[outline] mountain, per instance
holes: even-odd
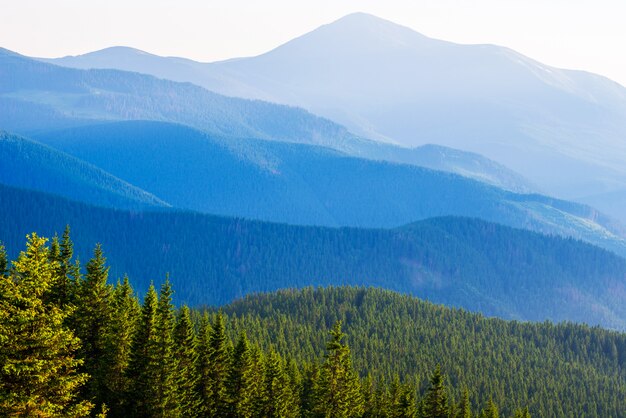
[[[490,45],[461,45],[429,38],[410,29],[366,14],[357,13],[321,27],[260,56],[213,63],[194,63],[188,60],[147,56],[136,51],[118,50],[128,59],[120,60],[110,50],[83,56],[54,60],[61,65],[100,66],[127,68],[164,77],[193,82],[220,93],[299,106],[340,123],[359,135],[412,146],[433,143],[481,154],[520,173],[547,193],[569,199],[626,189],[626,121],[626,88],[601,76],[579,71],[563,70],[545,65],[506,48]],[[601,209],[611,204],[599,202]]]
[[[220,308],[228,316],[227,326],[234,341],[244,329],[250,339],[263,347],[272,347],[282,354],[299,362],[310,362],[322,357],[330,326],[337,320],[341,320],[356,368],[362,376],[371,375],[375,381],[382,375],[386,382],[393,382],[395,375],[408,382],[416,380],[422,391],[428,387],[428,378],[438,363],[447,377],[446,383],[453,387],[448,396],[459,401],[461,387],[469,386],[473,408],[484,404],[491,396],[500,407],[500,417],[512,417],[512,411],[522,405],[527,405],[533,417],[575,417],[583,415],[602,417],[619,417],[623,415],[623,400],[626,395],[626,334],[572,324],[528,323],[510,322],[485,318],[479,315],[430,304],[412,297],[378,289],[329,288],[279,291],[271,294],[253,295]]]
[[[183,123],[215,134],[321,145],[364,158],[405,163],[453,172],[517,192],[528,192],[538,190],[521,176],[504,167],[478,155],[442,148],[433,159],[432,149],[410,149],[382,144],[355,136],[341,126],[298,109],[261,102],[224,97],[189,84],[174,83],[138,74],[118,71],[77,71],[38,62],[5,50],[0,51],[0,127],[7,130],[28,134],[41,130],[93,124],[95,120],[116,120],[143,119]]]
[[[97,205],[133,209],[142,209],[169,206],[164,202],[153,195],[130,184],[94,166],[69,155],[25,138],[13,135],[0,131],[0,183],[17,187],[55,193],[70,198]]]
[[[176,284],[178,302],[194,304],[217,304],[251,293],[289,287],[341,285],[375,286],[417,295],[432,301],[508,318],[528,320],[568,320],[625,329],[626,260],[599,248],[576,240],[547,236],[467,218],[437,218],[391,230],[292,226],[174,211],[138,212],[97,208],[49,194],[0,186],[0,241],[4,242],[12,258],[22,247],[25,234],[35,231],[49,237],[71,224],[77,255],[83,262],[90,257],[90,250],[95,242],[101,242],[112,268],[112,280],[127,272],[138,289],[146,289],[151,281],[161,281],[168,275]]]
[[[86,161],[155,195],[176,207],[216,214],[295,224],[366,227],[395,227],[428,217],[450,215],[476,217],[512,226],[526,228],[541,232],[577,237],[626,255],[626,242],[621,227],[591,208],[538,195],[515,194],[459,176],[418,167],[356,158],[322,147],[210,135],[185,126],[154,122],[130,121],[33,134],[36,140]],[[434,155],[444,151],[431,147],[423,149]]]

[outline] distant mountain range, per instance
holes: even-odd
[[[579,204],[561,201],[538,195],[515,194],[465,177],[413,166],[355,158],[327,148],[309,145],[226,137],[207,134],[185,126],[158,122],[129,121],[88,126],[33,134],[36,140],[96,166],[176,207],[207,213],[294,224],[365,227],[394,227],[430,217],[450,215],[476,217],[510,226],[525,228],[545,233],[576,237],[626,255],[626,244],[623,228],[593,209]]]
[[[76,71],[38,62],[6,50],[0,51],[0,128],[25,134],[44,129],[62,128],[92,124],[104,120],[125,120],[142,119],[183,123],[214,134],[265,139],[326,146],[348,154],[370,159],[404,163],[453,172],[517,192],[528,192],[538,190],[520,175],[479,155],[441,147],[430,146],[411,149],[393,146],[357,137],[341,126],[300,109],[263,102],[228,98],[189,84],[173,83],[138,74],[118,71]]]
[[[146,289],[150,281],[162,282],[167,273],[176,284],[177,300],[195,305],[221,303],[246,294],[289,287],[340,285],[346,284],[381,287],[413,294],[433,301],[502,317],[529,320],[571,320],[625,329],[626,261],[611,253],[578,241],[547,236],[472,219],[450,218],[433,219],[391,230],[291,226],[181,212],[137,212],[97,208],[39,192],[16,189],[0,185],[0,241],[5,243],[13,257],[22,247],[25,234],[34,231],[46,236],[61,232],[67,223],[71,224],[78,257],[84,265],[95,242],[101,242],[112,269],[112,279],[128,272],[136,289]]]
[[[136,209],[142,209],[169,206],[153,195],[130,184],[108,173],[97,167],[57,150],[27,139],[0,131],[0,183],[11,186],[42,191],[59,195],[97,205],[121,208]]]
[[[542,64],[506,48],[490,45],[461,45],[429,38],[412,30],[366,14],[357,13],[321,27],[260,56],[213,63],[200,63],[185,59],[159,57],[128,48],[112,48],[80,56],[48,60],[61,65],[80,68],[116,68],[145,73],[177,81],[189,81],[219,93],[298,106],[343,124],[358,135],[411,146],[432,143],[479,153],[520,173],[549,194],[583,201],[626,221],[626,199],[611,197],[626,194],[626,88],[603,77],[580,71],[562,70]]]

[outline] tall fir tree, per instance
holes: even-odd
[[[129,406],[125,396],[131,388],[131,382],[127,374],[127,369],[129,365],[131,355],[132,341],[140,313],[140,305],[126,276],[122,283],[118,282],[113,292],[111,308],[112,312],[110,324],[105,336],[105,357],[104,384],[102,397],[109,408],[108,417],[126,417]]]
[[[486,406],[483,410],[481,414],[481,418],[499,418],[499,410],[492,398],[489,398]]]
[[[151,284],[145,296],[141,311],[141,315],[133,339],[131,354],[127,375],[131,381],[131,389],[128,394],[127,402],[129,406],[129,415],[139,418],[147,418],[156,417],[159,410],[156,389],[158,377],[157,371],[158,367],[156,326],[158,297],[154,285]]]
[[[200,416],[207,416],[210,402],[212,397],[211,386],[209,385],[210,379],[210,344],[211,328],[208,313],[204,312],[200,318],[199,325],[197,347],[196,374],[198,378],[196,393],[198,394],[200,405],[198,411]]]
[[[174,332],[174,356],[176,360],[176,387],[177,391],[176,396],[180,406],[181,416],[187,418],[194,418],[200,416],[200,408],[201,402],[197,390],[199,378],[198,375],[197,363],[198,359],[196,338],[189,308],[184,305],[179,312]]]
[[[227,415],[226,380],[230,363],[229,350],[229,342],[225,330],[224,317],[220,310],[216,316],[209,336],[209,359],[207,381],[210,394],[208,399],[207,412],[210,417],[219,418]]]
[[[471,403],[469,396],[469,391],[467,387],[463,387],[461,395],[461,399],[458,406],[455,418],[472,418]]]
[[[86,265],[86,274],[79,284],[76,299],[76,309],[73,321],[77,335],[81,340],[82,346],[79,352],[81,357],[84,361],[84,369],[91,377],[85,388],[85,394],[86,398],[94,401],[99,409],[104,400],[102,396],[105,391],[105,371],[107,367],[105,356],[106,352],[106,332],[109,328],[112,316],[111,303],[112,287],[107,283],[109,270],[100,243],[94,249],[93,256]]]
[[[226,382],[226,397],[228,405],[228,414],[233,417],[250,418],[254,416],[254,375],[253,360],[251,356],[251,352],[250,345],[245,332],[241,332],[233,351],[231,362]]]
[[[264,397],[265,401],[265,407],[263,411],[263,416],[274,418],[294,418],[299,416],[299,406],[296,400],[297,393],[294,392],[289,377],[286,372],[283,362],[279,355],[271,348],[265,360],[265,392]]]
[[[427,418],[448,418],[448,398],[447,389],[445,385],[445,377],[441,372],[440,365],[437,365],[430,380],[430,385],[423,400],[422,411],[422,417]]]
[[[341,321],[337,321],[330,332],[331,337],[326,346],[325,360],[320,373],[319,382],[315,390],[315,406],[314,410],[317,416],[328,418],[338,418],[359,417],[363,411],[363,404],[358,377],[352,367],[351,356],[349,346],[342,341],[346,337],[341,328]]]
[[[155,384],[156,400],[158,410],[156,416],[172,418],[180,416],[180,412],[177,395],[176,378],[176,370],[177,366],[174,354],[174,343],[173,334],[175,322],[174,309],[172,302],[172,296],[173,292],[168,278],[162,285],[159,294],[157,307],[155,329],[156,338],[155,351],[155,369],[157,376]]]
[[[46,417],[80,417],[88,415],[92,407],[88,401],[77,401],[78,392],[89,376],[77,371],[82,362],[74,357],[81,341],[65,325],[67,312],[60,309],[58,305],[49,301],[51,288],[56,279],[58,265],[52,261],[44,238],[33,234],[27,237],[27,247],[14,263],[9,275],[0,275],[0,365],[0,416]]]

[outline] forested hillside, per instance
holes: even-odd
[[[0,245],[0,339],[5,342],[0,347],[0,413],[4,416],[87,416],[90,411],[111,417],[321,417],[346,418],[376,417],[447,418],[479,416],[484,418],[546,416],[622,417],[625,387],[626,336],[618,333],[576,325],[526,324],[503,321],[442,307],[386,291],[358,288],[309,289],[252,296],[211,313],[172,305],[173,286],[167,280],[158,291],[150,285],[140,305],[128,280],[109,285],[109,267],[100,246],[96,247],[83,275],[74,261],[72,241],[67,233],[49,242],[35,234],[29,235],[25,250],[10,264]]]
[[[429,220],[392,230],[292,226],[182,212],[132,212],[101,209],[40,193],[23,191],[2,186],[0,190],[0,212],[5,215],[0,226],[0,237],[12,256],[22,244],[25,234],[35,230],[47,236],[61,233],[67,224],[71,224],[78,254],[83,261],[87,258],[94,242],[101,242],[113,266],[113,278],[129,273],[139,289],[145,289],[151,280],[160,283],[168,273],[177,284],[178,302],[217,304],[254,292],[290,287],[341,285],[361,285],[382,287],[416,295],[429,300],[507,318],[534,320],[569,320],[624,329],[626,314],[623,302],[626,292],[626,261],[612,253],[575,240],[551,237],[467,218],[446,218]]]
[[[539,195],[515,194],[465,177],[409,165],[357,158],[324,147],[228,137],[205,133],[185,126],[158,122],[132,121],[97,125],[58,131],[35,133],[35,139],[91,163],[124,180],[152,193],[176,207],[209,213],[287,223],[325,226],[394,227],[433,216],[468,216],[545,233],[576,237],[626,256],[625,230],[592,208]]]
[[[153,195],[108,173],[97,167],[64,153],[31,140],[0,131],[0,183],[21,188],[32,189],[55,194],[101,206],[135,209],[155,208],[169,205]]]

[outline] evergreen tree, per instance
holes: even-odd
[[[422,412],[422,416],[425,418],[448,418],[448,409],[447,390],[445,386],[445,377],[441,372],[440,366],[437,365],[430,380],[430,385],[423,401]]]
[[[174,356],[176,360],[176,386],[177,392],[176,397],[179,404],[182,417],[195,418],[200,412],[200,406],[201,402],[196,390],[198,385],[197,363],[198,359],[195,334],[189,308],[184,305],[180,310],[174,332]]]
[[[464,387],[462,391],[461,398],[455,418],[472,418],[471,403],[469,397],[469,392],[467,388],[468,387]]]
[[[84,361],[84,369],[91,377],[85,388],[86,397],[95,401],[98,408],[105,401],[102,397],[105,391],[105,375],[107,366],[105,361],[106,345],[106,332],[109,328],[111,320],[111,301],[112,287],[107,283],[109,270],[100,243],[95,248],[93,254],[86,267],[86,275],[79,285],[76,303],[76,309],[73,321],[75,325],[76,334],[82,342],[82,346],[80,350],[80,356]]]
[[[173,334],[175,322],[174,313],[174,308],[172,302],[172,296],[173,292],[168,279],[161,287],[158,299],[155,327],[155,362],[154,366],[156,374],[155,388],[157,411],[156,417],[178,417],[180,413],[177,395],[176,378],[176,362],[174,356],[174,345]]]
[[[130,362],[128,369],[128,376],[132,383],[127,402],[130,406],[131,415],[139,418],[148,417],[156,417],[159,411],[158,394],[156,390],[158,383],[158,366],[156,324],[158,298],[154,286],[151,284],[145,297],[141,311],[141,316],[133,339]]]
[[[315,397],[315,411],[318,416],[327,418],[359,417],[363,411],[363,404],[358,377],[352,367],[350,349],[343,341],[345,335],[341,329],[341,321],[337,321],[330,332],[331,337],[326,346],[325,362],[322,367]]]
[[[481,414],[481,418],[499,418],[499,411],[497,406],[493,401],[490,397],[485,408],[482,412]]]
[[[0,366],[0,416],[48,417],[79,417],[88,415],[92,407],[89,402],[76,400],[78,392],[89,376],[76,372],[82,362],[73,356],[81,343],[65,325],[66,313],[55,304],[49,302],[50,291],[55,280],[57,266],[50,258],[45,239],[33,234],[27,237],[27,248],[14,263],[9,275],[0,275]]]
[[[251,356],[251,349],[247,338],[245,332],[242,332],[234,348],[230,367],[226,383],[226,398],[228,405],[228,412],[230,416],[235,417],[249,418],[254,416],[255,409],[253,392],[254,376],[253,360]]]
[[[208,315],[205,311],[200,319],[198,336],[197,351],[197,358],[196,373],[198,377],[198,382],[196,392],[198,395],[200,403],[199,412],[200,416],[208,416],[208,409],[212,396],[211,388],[209,384],[210,378],[210,344],[211,328]]]
[[[265,391],[264,398],[266,402],[263,411],[264,416],[270,418],[286,418],[299,416],[299,406],[296,400],[296,394],[290,384],[290,380],[286,372],[281,357],[271,348],[265,360]]]
[[[515,411],[514,418],[531,418],[531,416],[529,412],[528,407],[522,409],[518,409]]]
[[[225,386],[230,362],[228,337],[226,337],[224,319],[222,312],[218,312],[210,332],[209,339],[209,359],[207,380],[207,384],[209,388],[210,395],[208,399],[207,411],[209,416],[217,418],[226,416],[225,411],[227,411],[226,386]]]
[[[118,282],[113,292],[111,308],[112,314],[109,327],[106,331],[104,384],[102,397],[110,408],[108,415],[112,417],[124,417],[129,407],[125,397],[131,387],[131,382],[127,374],[127,370],[131,355],[132,342],[140,312],[140,305],[126,276],[122,283]]]

